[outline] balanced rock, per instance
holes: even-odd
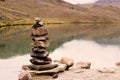
[[[58,67],[58,64],[47,64],[45,65],[23,65],[26,66],[28,68],[30,69],[28,70],[34,70],[41,71],[48,70]]]
[[[32,28],[31,31],[31,36],[43,36],[48,34],[47,29],[44,27],[40,27],[36,28]]]
[[[42,36],[32,37],[32,40],[35,41],[42,41],[49,40],[48,36],[46,35]]]
[[[51,58],[47,57],[46,58],[42,58],[38,59],[34,58],[30,59],[30,62],[35,65],[43,65],[50,64],[52,62]]]
[[[47,41],[35,41],[31,43],[32,46],[37,47],[42,47],[47,48],[49,46],[49,42]]]
[[[59,63],[57,67],[49,70],[37,71],[39,70],[31,70],[30,72],[31,74],[35,74],[40,75],[41,74],[48,75],[52,75],[56,74],[60,72],[64,72],[67,66],[66,64],[61,64]]]
[[[32,49],[33,54],[34,53],[38,53],[45,52],[47,50],[45,48],[41,47],[35,47],[33,48]]]
[[[33,53],[32,52],[31,57],[39,59],[40,58],[45,58],[49,56],[49,53],[45,52],[44,54],[42,53],[37,54],[39,53]]]
[[[91,63],[89,62],[79,62],[77,63],[76,64],[76,68],[85,69],[90,69]]]

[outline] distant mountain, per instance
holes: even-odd
[[[100,0],[96,2],[95,5],[100,5],[107,6],[111,6],[120,7],[120,0]]]
[[[35,17],[39,17],[45,21],[46,22],[116,22],[120,21],[120,8],[110,6],[104,7],[98,6],[82,7],[77,5],[73,5],[62,0],[6,0],[4,1],[0,1],[0,23],[3,22],[21,22],[25,22],[32,21]]]

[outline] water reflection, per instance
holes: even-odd
[[[30,30],[26,29],[25,30],[20,28],[23,26],[19,26],[17,27],[11,27],[5,28],[1,30],[2,32],[0,36],[0,58],[8,58],[16,55],[20,55],[28,53],[29,50],[30,52],[30,46],[31,48],[30,43],[30,37],[27,35],[29,35],[29,31]]]
[[[61,24],[59,25],[45,25],[47,28],[49,33],[50,43],[50,47],[47,49],[50,51],[52,51],[57,48],[65,42],[75,39],[81,39],[92,40],[96,41],[101,44],[106,44],[119,45],[120,43],[119,36],[120,38],[120,25],[118,24],[109,24],[111,25],[105,24],[73,24]],[[2,29],[0,27],[0,58],[5,59],[5,58],[9,58],[13,56],[26,54],[30,52],[31,47],[30,42],[31,44],[31,39],[29,33],[31,26],[32,25],[25,26],[21,25],[23,26],[16,26],[6,27]]]

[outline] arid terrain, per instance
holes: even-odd
[[[35,17],[40,17],[42,19],[46,22],[59,22],[57,23],[66,22],[119,22],[120,20],[120,8],[112,6],[85,6],[73,5],[62,0],[3,0],[5,1],[0,1],[0,22],[3,23],[14,23],[12,22],[19,24],[26,23],[31,23]]]

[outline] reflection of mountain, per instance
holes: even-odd
[[[4,1],[0,1],[0,21],[20,21],[24,22],[32,19],[36,17],[40,17],[41,18],[45,20],[43,21],[50,21],[48,22],[54,21],[52,22],[65,21],[72,21],[77,22],[75,21],[85,22],[89,22],[94,21],[101,22],[108,21],[106,22],[116,21],[120,21],[120,9],[115,7],[102,7],[98,6],[88,7],[83,7],[75,5],[73,5],[69,3],[65,2],[62,0],[8,0]]]
[[[112,6],[120,7],[120,0],[100,0],[96,2],[95,5],[98,5],[109,6],[111,5]]]

